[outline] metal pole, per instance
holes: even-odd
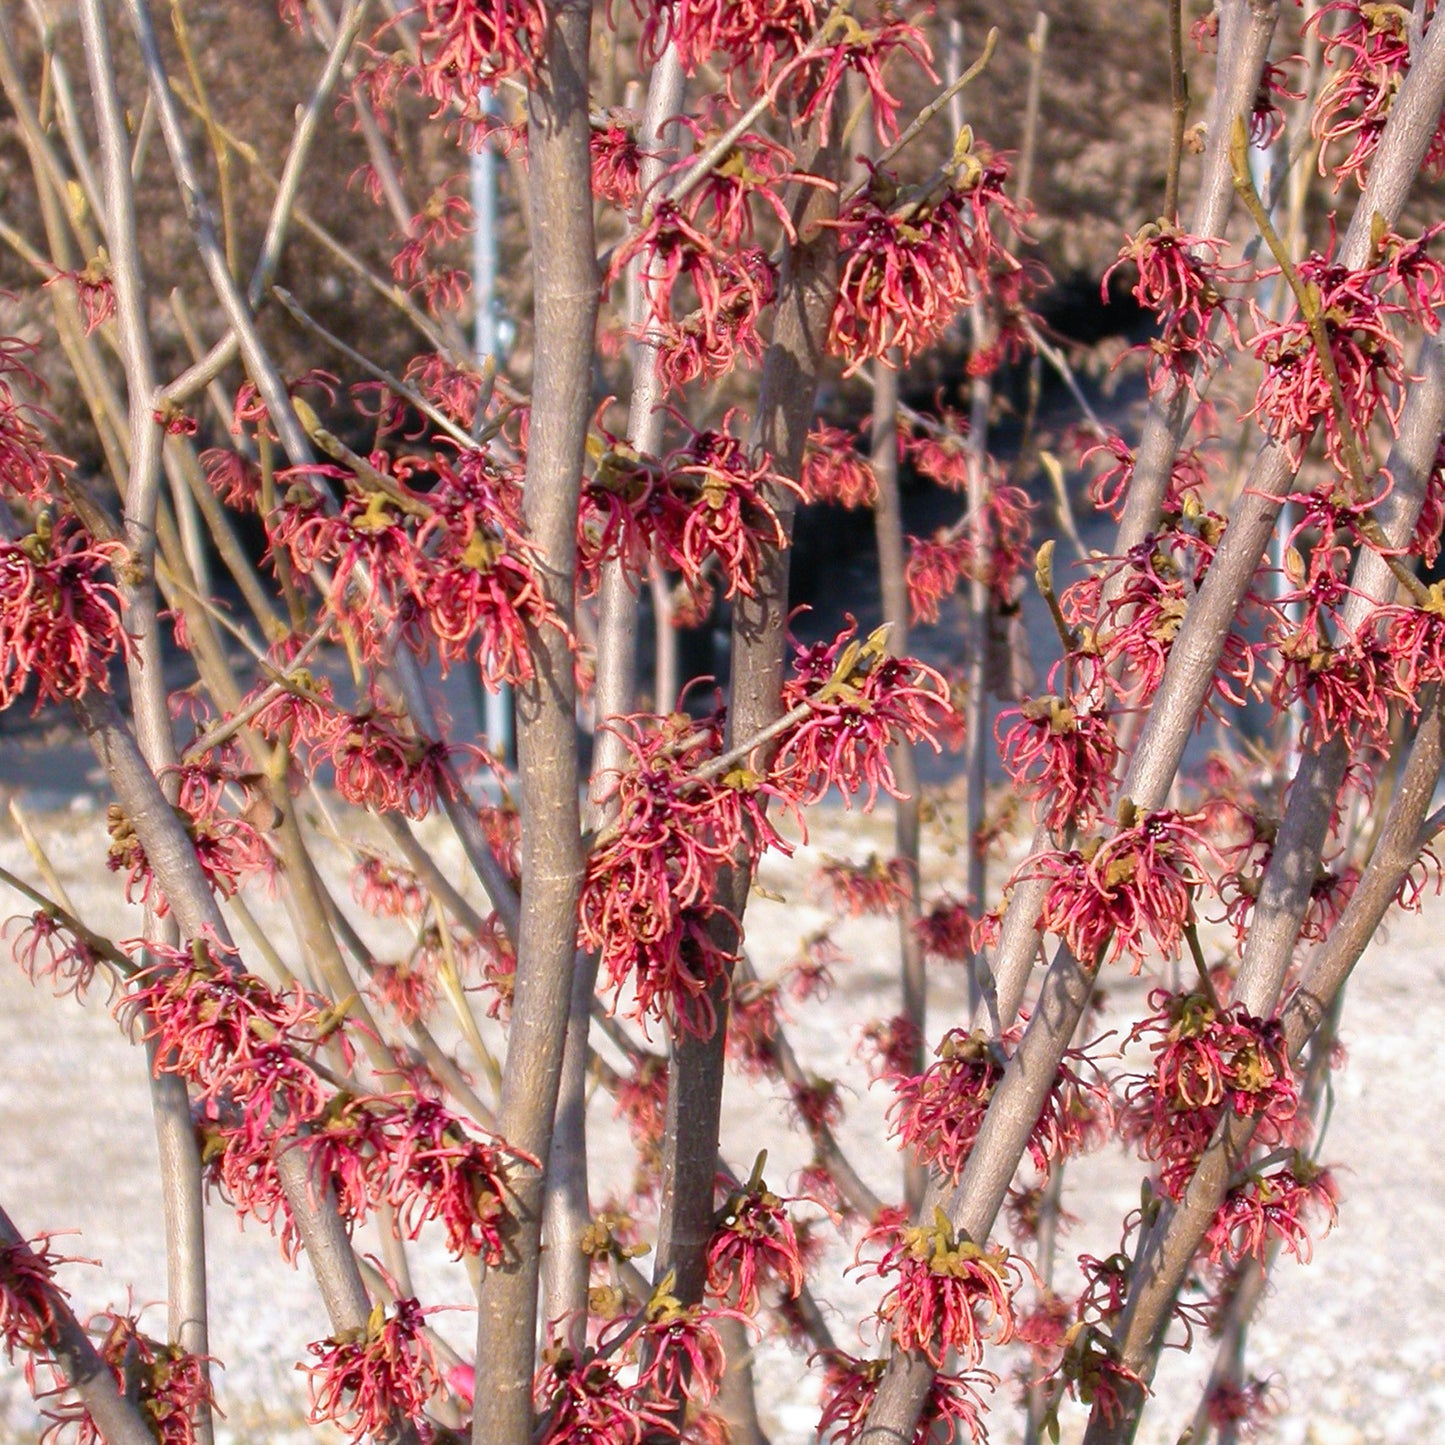
[[[496,286],[498,268],[496,158],[489,142],[483,141],[471,155],[470,176],[474,222],[473,245],[474,292],[476,300],[474,349],[479,360],[496,357],[498,345]],[[481,689],[481,717],[488,750],[498,761],[507,762],[513,753],[511,688],[504,684],[497,690]],[[485,110],[491,111],[491,98],[486,99]]]

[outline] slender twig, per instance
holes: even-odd
[[[875,163],[878,169],[888,165],[912,142],[943,109],[986,69],[992,58],[999,38],[999,29],[995,26],[988,31],[983,49],[978,59],[964,72],[951,80],[941,92],[921,110],[917,116],[897,138],[879,154]],[[850,192],[849,199],[857,192]]]
[[[1189,100],[1189,86],[1183,58],[1183,41],[1182,0],[1169,0],[1168,23],[1168,42],[1171,100],[1171,126],[1163,214],[1168,223],[1177,224],[1180,174]]]
[[[1249,170],[1247,129],[1242,118],[1236,117],[1233,124],[1231,150],[1235,187],[1245,207],[1258,227],[1297,303],[1301,316],[1305,321],[1322,371],[1328,383],[1339,436],[1345,448],[1345,460],[1357,496],[1365,494],[1365,468],[1359,438],[1349,413],[1330,343],[1318,292],[1305,284],[1257,193]]]
[[[311,317],[288,290],[279,286],[272,286],[272,293],[299,326],[321,339],[374,378],[381,381],[396,395],[418,410],[462,447],[471,451],[487,438],[475,436],[458,426],[413,388],[373,362]]]

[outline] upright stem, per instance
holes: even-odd
[[[1374,852],[1338,924],[1314,955],[1280,1016],[1291,1060],[1296,1059],[1324,1017],[1378,928],[1425,841],[1421,831],[1445,756],[1445,716],[1438,687],[1431,687],[1422,701],[1421,722]],[[1138,1265],[1115,1342],[1122,1364],[1148,1382],[1175,1298],[1253,1136],[1257,1119],[1225,1114],[1178,1205],[1167,1215]],[[1090,1420],[1084,1445],[1125,1445],[1134,1438],[1146,1397],[1144,1387],[1128,1386],[1121,1389],[1120,1407],[1108,1415],[1096,1408]]]
[[[753,440],[781,476],[797,478],[824,359],[824,344],[837,284],[836,231],[816,225],[834,214],[837,194],[816,186],[801,186],[789,200],[798,243],[785,248],[772,339],[765,357]],[[703,1041],[687,1034],[676,1042],[670,1059],[657,1272],[675,1271],[674,1293],[686,1304],[701,1300],[705,1274],[705,1250],[711,1231],[722,1088],[727,1006],[725,983],[714,998],[719,1023],[712,1037]],[[765,548],[753,598],[739,598],[734,611],[728,742],[759,734],[779,714],[788,614],[789,551],[785,548]],[[841,172],[841,145],[831,137],[799,157],[798,170],[835,181]],[[741,920],[751,884],[745,867],[723,871],[718,900]],[[790,490],[774,487],[767,498],[790,540],[796,499]],[[729,936],[724,942],[733,950],[739,940]]]
[[[543,1264],[544,1324],[586,1309],[590,1262],[579,1246],[580,1235],[590,1222],[585,1109],[590,1028],[598,965],[597,955],[580,952],[574,970],[561,1084],[548,1171],[544,1216],[545,1251]],[[605,564],[600,586],[593,765],[585,821],[594,831],[608,823],[611,810],[600,803],[610,778],[626,765],[622,734],[610,723],[631,713],[635,707],[638,599],[635,582],[620,558]],[[669,46],[652,72],[640,139],[647,156],[638,179],[643,193],[647,194],[663,174],[668,154],[667,122],[681,111],[685,78],[675,48]],[[644,336],[635,348],[628,442],[639,455],[654,455],[660,450],[664,421],[656,342]],[[671,704],[659,699],[659,711]]]
[[[893,656],[907,656],[910,615],[899,480],[897,427],[900,380],[894,356],[874,368],[871,463],[878,487],[875,518],[884,622],[889,625],[887,648]],[[895,855],[905,866],[908,878],[898,908],[901,966],[902,1012],[917,1036],[906,1068],[912,1073],[922,1073],[925,1058],[927,985],[924,954],[916,926],[921,916],[920,884],[921,798],[913,744],[900,740],[889,751],[902,798],[895,803]],[[927,1169],[910,1153],[905,1161],[905,1199],[911,1212],[921,1205],[928,1181]]]
[[[532,425],[524,486],[524,520],[544,571],[546,594],[567,632],[548,626],[529,637],[535,677],[518,691],[518,754],[523,822],[521,906],[513,1012],[499,1115],[500,1132],[515,1147],[540,1162],[548,1159],[560,1081],[575,952],[577,905],[582,873],[572,652],[576,519],[590,407],[590,379],[598,298],[589,160],[588,71],[591,7],[587,0],[562,0],[552,12],[544,60],[528,96],[529,192],[534,264],[536,360],[534,370]],[[480,1287],[476,1373],[475,1445],[529,1445],[545,1166],[523,1164],[511,1174],[514,1221],[506,1264],[487,1273]]]
[[[1182,0],[1169,0],[1168,35],[1171,100],[1171,126],[1163,214],[1165,220],[1171,223],[1177,222],[1180,171],[1189,98],[1188,78],[1184,68],[1183,45]]]
[[[83,0],[81,18],[86,57],[100,140],[105,216],[127,388],[130,470],[124,484],[124,522],[129,558],[120,573],[122,613],[133,648],[127,659],[138,747],[153,774],[160,779],[176,762],[165,684],[155,577],[156,533],[164,433],[152,414],[156,381],[146,316],[146,293],[141,269],[128,135],[119,98],[107,24],[100,0]],[[176,1344],[205,1361],[209,1355],[206,1263],[201,1164],[185,1082],[178,1075],[151,1068],[151,1095],[157,1132],[166,1237],[170,1335]],[[146,909],[146,942],[173,947],[179,937],[176,921]],[[196,1413],[197,1433],[205,1445],[212,1437],[210,1411],[203,1404]],[[177,784],[169,779],[163,791],[171,802]]]

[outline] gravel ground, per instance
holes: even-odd
[[[1368,954],[1350,994],[1343,1031],[1350,1065],[1339,1074],[1325,1157],[1338,1168],[1343,1198],[1338,1225],[1305,1268],[1285,1259],[1249,1341],[1249,1369],[1276,1380],[1284,1407],[1264,1436],[1287,1445],[1410,1445],[1445,1438],[1445,1266],[1437,1244],[1445,1218],[1445,1175],[1436,1097],[1445,1076],[1445,959],[1439,945],[1445,902],[1431,902],[1421,916],[1396,918]],[[164,1299],[164,1263],[144,1055],[123,1038],[100,990],[83,1007],[33,988],[7,959],[0,978],[0,1201],[25,1232],[74,1230],[57,1247],[99,1263],[69,1267],[64,1278],[81,1315],[109,1304]],[[304,1388],[294,1369],[326,1325],[308,1273],[285,1266],[264,1228],[240,1228],[220,1205],[210,1212],[212,1351],[221,1363],[222,1442],[283,1442],[318,1438],[303,1427]],[[897,1194],[897,1158],[883,1144],[886,1092],[869,1086],[853,1054],[860,1025],[894,1010],[892,924],[865,919],[837,930],[849,958],[829,1002],[791,1033],[804,1065],[845,1082],[849,1106],[842,1139],[866,1179],[885,1197]],[[788,962],[801,938],[826,920],[801,881],[819,852],[862,858],[886,847],[882,821],[826,813],[797,861],[769,860],[762,882],[787,902],[762,899],[750,917],[751,951],[764,976]],[[87,922],[119,939],[139,933],[140,919],[96,861],[105,855],[103,816],[78,807],[36,822],[64,883]],[[1138,1171],[1112,1148],[1069,1167],[1064,1205],[1084,1221],[1065,1238],[1066,1251],[1107,1255],[1117,1247],[1118,1219],[1138,1200]],[[744,1173],[762,1144],[770,1149],[768,1179],[778,1188],[807,1159],[772,1090],[732,1079],[723,1150]],[[759,1402],[774,1445],[807,1443],[817,1418],[816,1386],[803,1379],[802,1362],[779,1340],[763,1339],[757,1347]],[[1203,1362],[1166,1355],[1141,1442],[1172,1443],[1193,1412]],[[862,1348],[855,1326],[874,1294],[870,1283],[845,1274],[852,1246],[831,1247],[818,1277],[841,1345]],[[424,1236],[412,1259],[417,1291],[425,1303],[464,1303],[469,1291],[434,1239]],[[626,1150],[605,1098],[594,1100],[594,1191],[626,1186]],[[33,1440],[42,1428],[17,1369],[0,1363],[0,1440]],[[933,988],[932,1033],[962,1019],[962,979],[945,972]],[[0,865],[29,878],[37,876],[22,843],[8,830],[0,838]],[[999,1445],[1018,1439],[1016,1410],[1003,1397],[989,1430]],[[461,1310],[435,1317],[441,1332],[465,1349],[472,1319]],[[279,907],[260,896],[250,899],[274,940],[287,937]],[[1065,1413],[1064,1440],[1079,1438],[1083,1412]],[[1114,991],[1124,1007],[1143,990],[1125,979]],[[386,948],[372,920],[361,921],[370,939]],[[156,1334],[164,1330],[163,1306],[149,1316]],[[940,857],[927,865],[936,877],[952,865]],[[0,895],[6,916],[19,906]]]

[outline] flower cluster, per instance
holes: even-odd
[[[95,1337],[97,1353],[118,1387],[133,1403],[159,1445],[199,1445],[196,1416],[202,1408],[213,1409],[216,1401],[207,1373],[208,1359],[187,1352],[178,1345],[159,1342],[142,1332],[136,1316],[105,1310],[87,1321],[87,1333]],[[52,1423],[44,1438],[51,1439],[67,1427],[73,1426],[76,1445],[105,1445],[105,1437],[85,1405],[61,1387],[59,1401],[44,1411]]]
[[[706,1250],[708,1290],[714,1297],[729,1301],[748,1316],[757,1313],[762,1285],[778,1284],[787,1297],[796,1297],[803,1287],[804,1267],[797,1232],[785,1205],[790,1201],[771,1192],[761,1178],[762,1158],[752,1177],[742,1186],[732,1191],[715,1217],[713,1233]]]
[[[998,160],[982,160],[966,149],[956,157],[951,180],[937,193],[908,195],[890,175],[874,170],[869,185],[847,204],[835,221],[842,255],[839,290],[828,338],[829,349],[846,362],[845,375],[852,375],[871,359],[905,365],[918,353],[935,342],[957,314],[989,287],[994,268],[1018,269],[994,236],[992,211],[1016,226],[1023,218],[1003,192],[1008,169]]]
[[[986,1370],[970,1369],[961,1374],[940,1371],[931,1373],[928,1391],[909,1445],[930,1445],[934,1441],[959,1442],[968,1441],[980,1445],[987,1439],[984,1416],[986,1401],[998,1384],[998,1378]],[[819,1445],[855,1445],[860,1439],[887,1363],[883,1360],[862,1360],[837,1352],[826,1357],[826,1398],[817,1429]]]
[[[1203,994],[1156,991],[1149,996],[1153,1013],[1134,1028],[1130,1040],[1149,1039],[1154,1058],[1151,1072],[1136,1078],[1126,1089],[1122,1126],[1125,1137],[1137,1143],[1145,1157],[1161,1163],[1161,1186],[1171,1198],[1179,1199],[1224,1110],[1261,1121],[1256,1136],[1262,1143],[1279,1142],[1294,1120],[1298,1102],[1297,1087],[1278,1022],[1256,1020],[1237,1005],[1223,1010]]]
[[[1383,408],[1393,428],[1398,418],[1399,389],[1405,378],[1402,343],[1387,322],[1401,307],[1380,297],[1375,269],[1353,271],[1316,252],[1298,264],[1299,276],[1317,307],[1342,395],[1344,414],[1341,418],[1334,403],[1332,385],[1306,319],[1297,313],[1276,323],[1257,314],[1252,350],[1265,369],[1254,408],[1264,427],[1279,440],[1300,444],[1322,423],[1327,454],[1342,475],[1349,475],[1347,452],[1364,437],[1377,412]]]
[[[1016,1335],[1014,1299],[1027,1267],[1001,1247],[987,1249],[956,1233],[946,1215],[938,1208],[932,1225],[912,1227],[888,1223],[869,1232],[869,1239],[887,1242],[885,1254],[868,1269],[893,1283],[878,1307],[878,1317],[888,1326],[896,1348],[920,1352],[937,1369],[942,1369],[946,1353],[956,1349],[967,1366],[980,1365],[985,1341],[1007,1345]]]
[[[0,335],[0,485],[9,493],[35,504],[44,504],[62,472],[71,465],[48,447],[41,429],[43,415],[22,399],[22,392],[39,390],[41,384],[27,362],[35,348],[18,338]]]
[[[734,413],[729,412],[720,428],[700,431],[652,464],[615,446],[606,453],[585,488],[579,522],[579,554],[586,588],[595,587],[598,568],[606,561],[620,559],[635,576],[642,576],[653,554],[663,566],[680,574],[685,587],[697,597],[708,593],[713,569],[721,574],[726,597],[752,596],[765,549],[786,547],[787,537],[777,511],[787,493],[799,493],[797,485],[780,476],[766,456],[754,456],[730,431]]]
[[[497,470],[484,452],[471,449],[450,460],[439,454],[428,463],[435,483],[425,494],[411,486],[412,463],[375,453],[366,464],[368,486],[357,484],[335,512],[323,506],[317,493],[294,489],[273,530],[273,545],[285,548],[294,569],[305,577],[329,570],[328,605],[341,624],[357,637],[367,660],[381,660],[398,631],[420,651],[434,640],[444,664],[475,655],[487,686],[527,682],[533,675],[530,638],[545,627],[559,625],[542,583],[535,547],[524,536],[517,477]],[[325,468],[322,474],[347,479],[339,468]]]
[[[921,1163],[943,1170],[955,1183],[959,1180],[991,1100],[1023,1029],[1016,1027],[1006,1030],[1001,1042],[956,1028],[947,1032],[935,1051],[937,1060],[920,1074],[901,1073],[892,1079],[896,1099],[890,1109],[893,1136],[912,1149]],[[1078,1153],[1100,1142],[1113,1118],[1105,1088],[1085,1079],[1079,1068],[1092,1066],[1082,1053],[1071,1049],[1059,1070],[1026,1145],[1035,1167],[1046,1175],[1052,1161]]]
[[[866,788],[866,806],[871,809],[880,789],[896,798],[901,796],[887,752],[893,741],[926,742],[938,750],[937,734],[954,710],[947,684],[937,671],[915,659],[894,657],[886,649],[886,629],[859,642],[852,624],[831,642],[796,648],[793,675],[784,683],[783,704],[787,711],[806,707],[807,717],[785,734],[770,776],[782,794],[804,804],[817,802],[835,785],[847,800]]]
[[[420,6],[422,22],[418,37],[422,55],[418,75],[423,93],[442,105],[456,104],[465,111],[478,108],[482,93],[510,75],[533,78],[544,49],[548,20],[547,8],[538,0],[423,0]]]
[[[1147,344],[1150,388],[1155,391],[1167,382],[1194,391],[1198,369],[1223,354],[1212,334],[1218,320],[1239,340],[1224,300],[1224,287],[1229,274],[1220,264],[1221,241],[1187,235],[1166,219],[1147,224],[1127,242],[1101,282],[1104,300],[1108,302],[1110,279],[1119,267],[1132,264],[1138,275],[1132,293],[1141,306],[1155,314],[1160,333]]]
[[[659,350],[659,372],[669,387],[679,388],[696,379],[710,380],[731,370],[740,358],[756,362],[762,354],[761,316],[776,294],[776,274],[764,249],[749,245],[731,245],[707,232],[672,201],[662,199],[648,209],[644,222],[616,251],[605,284],[610,285],[637,259],[639,284],[647,309],[639,334]]]
[[[374,1307],[365,1326],[307,1346],[318,1362],[305,1368],[311,1400],[311,1422],[330,1422],[340,1426],[351,1445],[369,1437],[386,1438],[401,1421],[421,1422],[426,1404],[439,1389],[440,1376],[434,1350],[425,1332],[424,1311],[415,1298],[399,1299],[389,1312],[380,1302]]]
[[[638,1017],[663,1019],[669,1027],[705,1036],[716,1026],[711,987],[728,973],[729,956],[714,935],[716,927],[727,923],[727,913],[711,901],[718,869],[738,856],[754,864],[766,847],[788,848],[766,817],[763,781],[743,768],[709,777],[706,766],[720,752],[722,737],[717,718],[699,727],[682,713],[661,720],[627,719],[616,724],[632,764],[609,784],[609,798],[617,807],[617,820],[599,839],[588,860],[580,906],[579,936],[583,945],[598,952],[603,970],[616,988],[631,985]]]
[[[84,698],[91,691],[109,692],[109,665],[129,649],[119,615],[117,588],[103,574],[116,564],[117,547],[93,541],[73,518],[63,517],[52,525],[47,514],[41,513],[34,532],[17,542],[0,540],[0,709],[9,707],[35,685],[37,711],[48,701]]]
[[[1129,954],[1137,974],[1150,944],[1166,957],[1176,956],[1185,931],[1195,920],[1194,899],[1208,877],[1201,856],[1221,862],[1205,836],[1201,818],[1165,810],[1138,815],[1106,839],[1095,835],[1076,849],[1045,853],[1024,866],[1051,882],[1039,919],[1040,929],[1059,934],[1082,962],[1088,964]]]
[[[1405,8],[1367,3],[1363,0],[1336,0],[1320,7],[1306,23],[1318,28],[1330,77],[1318,96],[1311,124],[1313,136],[1320,142],[1319,174],[1326,175],[1326,153],[1335,145],[1349,147],[1344,157],[1330,163],[1338,187],[1348,176],[1362,188],[1400,86],[1411,65],[1410,17]],[[1445,138],[1438,129],[1427,153],[1426,168],[1436,174],[1445,161]],[[1423,19],[1429,20],[1435,9],[1434,0],[1426,0]],[[1327,28],[1328,16],[1342,16],[1340,23]]]
[[[1004,711],[994,726],[1004,767],[1020,794],[1034,804],[1034,816],[1058,836],[1071,827],[1085,832],[1097,824],[1108,799],[1119,758],[1119,748],[1109,714],[1074,707],[1055,695],[1026,700],[1017,708]]]
[[[870,463],[858,453],[853,434],[824,422],[815,422],[808,435],[804,451],[800,482],[803,499],[811,503],[832,503],[850,510],[875,505],[879,485]]]
[[[296,987],[284,993],[272,989],[217,946],[198,939],[186,951],[149,946],[153,961],[137,973],[117,1012],[156,1046],[156,1068],[184,1077],[196,1092],[207,1179],[243,1213],[280,1226],[288,1253],[296,1247],[294,1228],[274,1163],[277,1149],[295,1147],[306,1155],[318,1188],[333,1183],[344,1217],[360,1221],[384,1199],[396,1212],[398,1227],[413,1239],[430,1219],[442,1222],[451,1252],[500,1262],[510,1223],[505,1201],[508,1158],[500,1142],[478,1138],[456,1115],[425,1093],[354,1095],[335,1092],[315,1066],[315,1056],[324,1045],[339,1047],[348,1064],[352,1056],[340,1012]]]
[[[1306,1214],[1323,1216],[1326,1232],[1337,1219],[1338,1190],[1330,1169],[1320,1167],[1296,1149],[1284,1161],[1262,1164],[1247,1171],[1245,1178],[1229,1190],[1204,1240],[1212,1264],[1224,1259],[1235,1262],[1250,1256],[1263,1265],[1268,1263],[1272,1244],[1279,1243],[1300,1262],[1308,1262],[1313,1251]]]
[[[64,1299],[64,1293],[54,1282],[55,1269],[65,1260],[51,1251],[49,1235],[0,1245],[0,1341],[8,1359],[13,1363],[17,1349],[26,1356],[47,1356],[59,1322],[55,1304]]]

